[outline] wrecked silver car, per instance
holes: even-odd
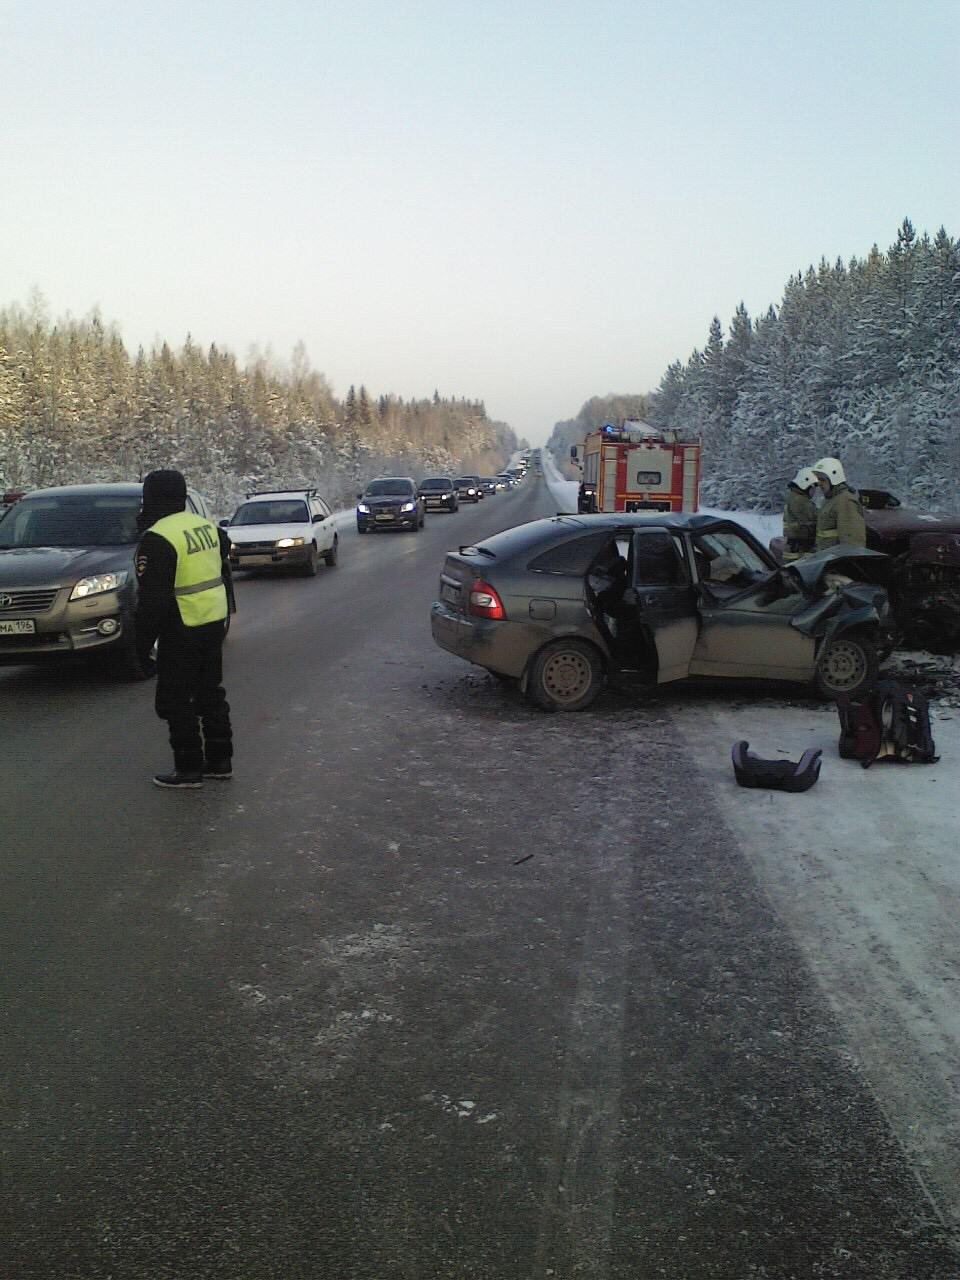
[[[653,685],[693,677],[788,681],[815,687],[822,696],[855,695],[875,678],[879,655],[890,650],[893,633],[884,583],[888,557],[862,549],[839,547],[783,568],[747,530],[729,520],[704,515],[607,513],[558,516],[513,528],[446,556],[430,620],[435,643],[505,679],[513,679],[542,708],[579,711],[592,704],[607,678],[633,671]]]

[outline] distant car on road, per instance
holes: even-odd
[[[467,501],[475,503],[483,499],[484,495],[480,483],[479,476],[472,475],[458,477],[456,482],[459,498],[461,502]]]
[[[480,484],[485,496],[496,496],[498,489],[497,479],[493,477],[480,477]]]
[[[629,670],[653,685],[695,676],[762,679],[811,684],[824,696],[857,695],[876,677],[879,650],[892,645],[889,603],[883,586],[890,559],[876,552],[837,548],[781,568],[762,545],[737,523],[704,515],[611,513],[536,520],[446,555],[430,620],[436,644],[505,678],[516,678],[532,699],[546,709],[576,711],[591,705],[607,677]]]
[[[458,511],[459,505],[459,497],[456,486],[452,478],[448,477],[430,477],[421,481],[418,487],[418,496],[423,498],[426,510],[446,510],[452,512]]]
[[[219,521],[231,539],[230,562],[234,570],[261,570],[296,569],[307,576],[315,576],[321,556],[328,566],[334,567],[338,561],[339,540],[331,509],[314,488],[264,491],[248,494],[229,520]]]
[[[141,664],[133,641],[137,586],[134,557],[140,534],[137,524],[143,489],[139,482],[66,486],[30,491],[0,517],[0,665],[54,661],[72,658],[104,656],[129,678],[145,679],[154,673],[154,664]],[[187,510],[211,520],[206,501],[192,488],[187,495]]]
[[[510,473],[499,473],[496,478],[498,484],[505,490],[510,490],[514,488],[516,483],[515,479]]]
[[[407,529],[416,533],[424,526],[426,507],[424,498],[418,494],[417,486],[411,477],[380,477],[370,481],[362,492],[358,494],[356,513],[358,533],[365,533],[372,529],[391,528]]]

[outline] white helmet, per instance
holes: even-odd
[[[845,474],[843,466],[837,458],[831,457],[825,457],[813,464],[811,470],[818,475],[823,475],[828,479],[832,487],[845,483]]]
[[[799,469],[794,478],[793,483],[799,489],[806,491],[817,485],[817,478],[812,467],[803,467]]]

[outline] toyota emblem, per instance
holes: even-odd
[[[0,593],[0,609],[9,608],[13,603],[13,597],[5,593]]]

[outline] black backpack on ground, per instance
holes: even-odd
[[[868,768],[876,759],[887,759],[902,763],[935,763],[938,759],[930,725],[929,703],[924,693],[895,681],[881,680],[876,683],[864,699],[855,702],[843,696],[836,701],[840,723],[839,755],[844,758],[859,760],[863,768]]]

